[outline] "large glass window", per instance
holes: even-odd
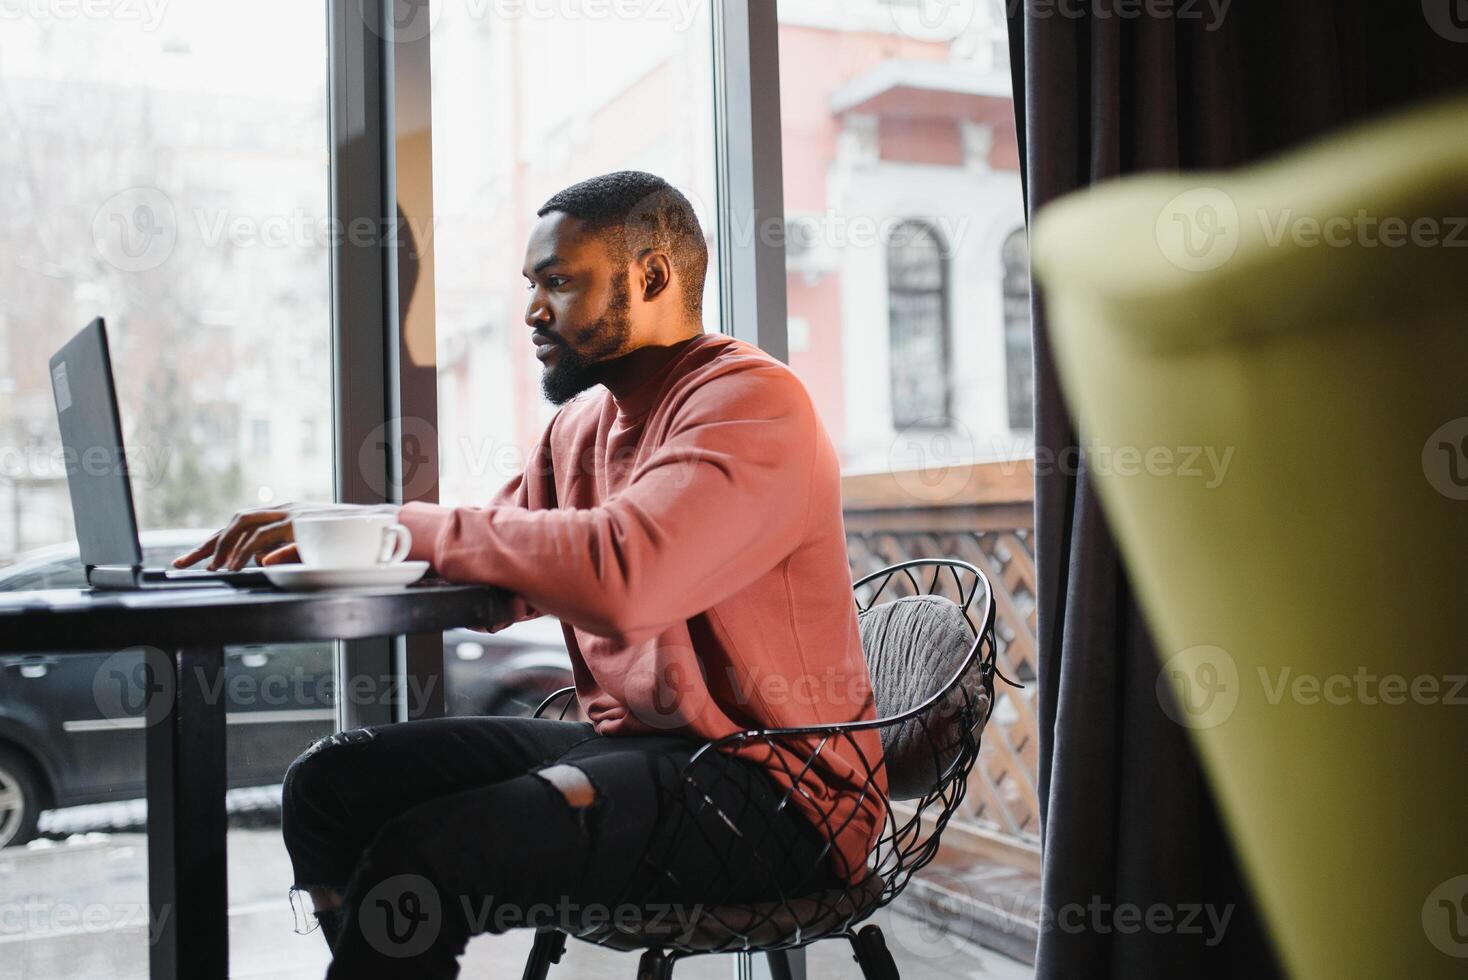
[[[805,382],[842,457],[845,528],[854,576],[906,559],[944,556],[969,561],[986,571],[996,590],[1000,666],[1006,675],[1027,683],[1035,674],[1036,639],[1033,534],[1033,388],[1024,217],[1003,4],[939,0],[783,0],[778,4],[784,201],[786,216],[790,364]],[[949,893],[986,892],[993,880],[1023,880],[1039,864],[1033,684],[1021,691],[1003,685],[963,807],[945,835],[942,872],[965,884]],[[995,855],[1011,855],[1014,874],[994,874]],[[1016,910],[1033,901],[1016,894]]]
[[[622,169],[646,170],[667,179],[691,200],[709,241],[710,261],[703,306],[706,331],[719,331],[711,8],[706,0],[606,4],[473,4],[436,0],[430,10],[433,118],[433,176],[441,502],[453,505],[480,505],[522,468],[555,409],[542,395],[525,315],[524,249],[539,206],[555,192],[587,177]],[[491,635],[457,630],[445,643],[448,710],[452,713],[525,711],[549,690],[569,682],[569,664],[558,623],[543,617]]]
[[[51,353],[96,315],[107,322],[145,558],[158,565],[189,548],[241,507],[332,496],[326,45],[323,5],[277,0],[232,5],[203,0],[163,3],[7,4],[0,13],[0,381],[0,589],[74,587],[82,584],[47,366]],[[0,710],[14,721],[0,750],[0,836],[22,825],[41,797],[61,805],[39,815],[40,839],[5,849],[0,887],[2,974],[19,976],[146,976],[148,949],[142,716],[102,701],[94,682],[121,664],[110,651],[0,669]],[[332,725],[331,657],[324,645],[231,649],[227,656],[231,932],[234,972],[265,975],[289,966],[319,977],[326,947],[317,938],[283,946],[292,917],[284,896],[290,874],[278,827],[278,785],[289,761]]]
[[[787,220],[787,282],[792,366],[809,386],[849,472],[875,471],[1021,457],[1033,450],[1028,426],[1011,413],[1008,389],[1003,251],[1007,237],[1024,219],[1002,4],[891,3],[886,0],[781,0],[779,29],[784,197]]]

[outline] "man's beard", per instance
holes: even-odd
[[[560,405],[599,382],[599,362],[620,353],[631,335],[629,289],[625,276],[614,276],[612,284],[612,297],[605,314],[582,333],[587,338],[585,350],[577,350],[565,341],[559,342],[554,365],[544,371],[541,381],[543,395],[553,404]]]

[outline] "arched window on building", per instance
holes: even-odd
[[[892,416],[895,429],[919,426],[940,428],[947,427],[951,401],[948,280],[947,248],[935,229],[920,221],[906,221],[895,228],[887,244]]]
[[[1025,228],[1018,228],[1009,234],[1002,245],[1001,258],[1003,269],[1002,294],[1006,368],[1008,417],[1010,429],[1028,431],[1034,428],[1034,380],[1027,241]]]

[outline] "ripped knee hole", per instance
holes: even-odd
[[[567,764],[557,764],[544,768],[534,770],[534,774],[548,782],[556,788],[573,808],[584,809],[591,807],[597,800],[596,788],[584,771],[575,766]]]

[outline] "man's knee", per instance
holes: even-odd
[[[596,802],[597,796],[596,788],[584,771],[576,766],[568,764],[557,764],[536,770],[533,773],[553,785],[574,809],[589,809]]]
[[[289,765],[283,778],[282,801],[284,807],[290,807],[303,791],[308,793],[319,780],[322,773],[331,771],[339,765],[341,747],[369,741],[376,736],[376,730],[370,727],[363,727],[329,734],[316,740]]]

